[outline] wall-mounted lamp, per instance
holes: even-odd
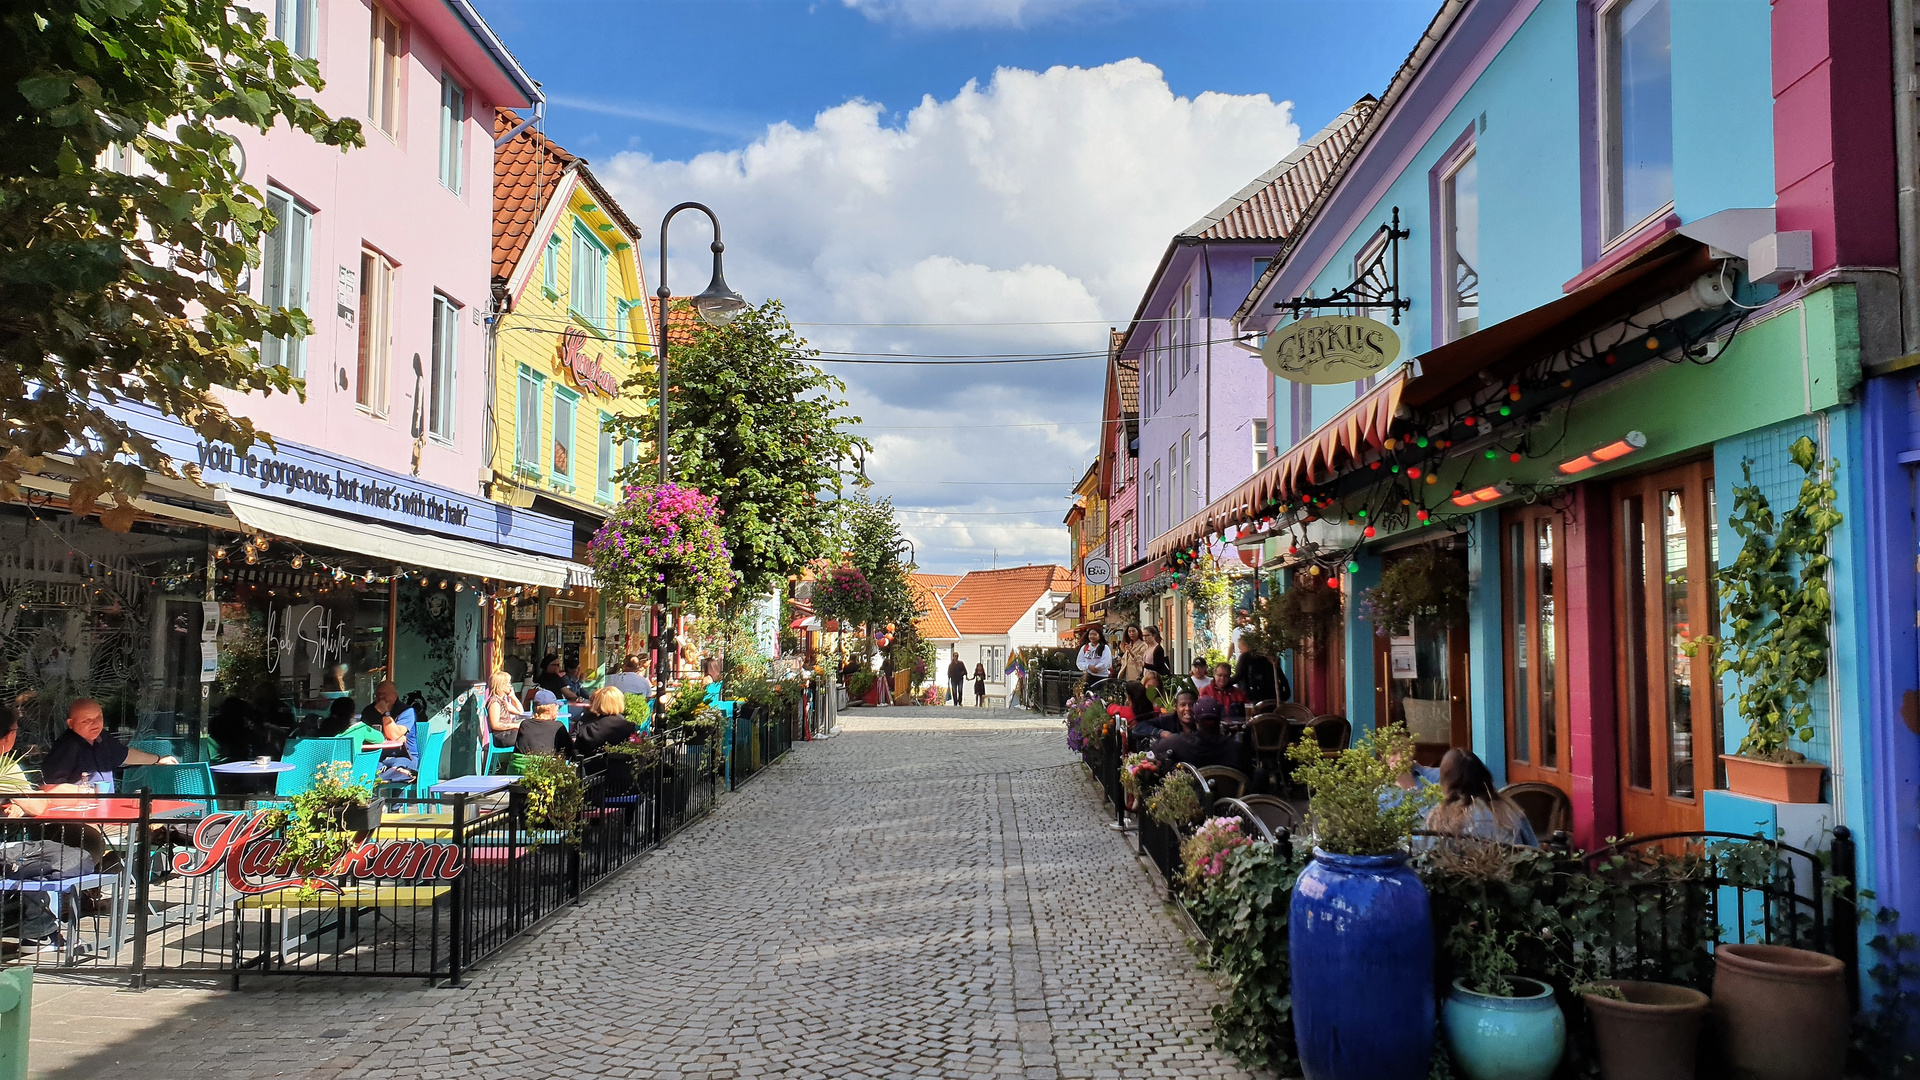
[[[1625,436],[1558,465],[1557,470],[1564,475],[1576,475],[1604,463],[1612,461],[1645,447],[1646,441],[1644,434],[1638,431],[1629,431]]]

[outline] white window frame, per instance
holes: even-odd
[[[466,92],[450,71],[443,71],[439,111],[439,181],[450,191],[458,195],[462,190],[465,160]]]
[[[1180,304],[1181,309],[1180,324],[1182,328],[1182,374],[1192,373],[1194,364],[1194,317],[1193,284],[1190,280],[1183,283]]]
[[[272,28],[272,35],[284,44],[293,55],[313,60],[317,56],[316,37],[318,20],[317,13],[317,0],[276,0]]]
[[[584,222],[576,220],[572,231],[571,280],[568,301],[569,310],[583,322],[601,332],[605,333],[610,252],[591,232]]]
[[[1623,135],[1619,126],[1616,28],[1618,16],[1635,0],[1608,0],[1596,8],[1594,15],[1593,39],[1596,68],[1594,75],[1598,113],[1597,133],[1600,141],[1598,157],[1600,237],[1603,249],[1609,248],[1634,235],[1649,222],[1663,217],[1673,210],[1672,192],[1664,204],[1636,220],[1624,221],[1624,192],[1617,190],[1621,180],[1614,163],[1617,155],[1622,152]],[[1671,51],[1672,0],[1666,0],[1669,22],[1669,47]],[[1668,155],[1670,170],[1673,163],[1672,129],[1670,120]],[[1669,51],[1668,85],[1670,98],[1674,82]]]
[[[1190,430],[1182,435],[1182,459],[1181,468],[1187,485],[1182,495],[1182,522],[1198,511],[1198,488],[1192,464],[1192,438]]]
[[[559,294],[558,255],[562,242],[558,235],[549,237],[542,255],[543,289],[549,298],[557,298]]]
[[[1182,475],[1177,443],[1170,445],[1168,449],[1167,519],[1166,528],[1171,529],[1184,519],[1179,513],[1179,509],[1182,504],[1181,489]]]
[[[313,228],[311,211],[302,206],[293,195],[270,185],[265,194],[266,209],[278,219],[275,228],[262,238],[262,303],[271,308],[289,308],[305,313],[310,299]],[[295,377],[304,377],[308,342],[304,336],[286,339],[267,334],[262,340],[261,357],[264,365],[285,367]]]
[[[397,266],[382,254],[370,248],[361,248],[359,329],[356,364],[356,405],[378,418],[388,414],[391,375],[392,327]]]
[[[1455,264],[1459,261],[1456,180],[1462,170],[1469,164],[1477,164],[1476,148],[1472,143],[1446,164],[1439,180],[1441,219],[1436,239],[1441,245],[1441,273],[1439,282],[1442,307],[1442,322],[1448,342],[1454,341],[1474,331],[1463,330],[1459,318],[1460,298]],[[1476,300],[1475,330],[1477,330],[1479,305]],[[1476,205],[1475,216],[1478,221],[1479,209]],[[1475,200],[1479,196],[1476,185]]]
[[[616,449],[608,426],[613,418],[610,414],[601,411],[599,417],[596,488],[596,494],[603,499],[611,499],[613,490],[612,477],[616,469],[615,460]]]
[[[393,139],[398,139],[403,110],[401,101],[403,74],[402,61],[405,55],[405,42],[401,26],[385,9],[376,4],[371,9],[367,115],[373,127]]]
[[[578,473],[577,458],[577,442],[580,396],[567,388],[556,383],[554,388],[552,453],[549,459],[551,477],[571,486]],[[565,469],[561,468],[558,459],[564,449]],[[561,410],[564,402],[567,412],[564,424]]]
[[[428,431],[435,439],[450,443],[454,437],[454,420],[456,415],[459,344],[459,326],[463,307],[451,298],[436,291],[433,298],[431,354],[428,373]]]
[[[522,364],[519,369],[516,387],[515,436],[515,463],[518,468],[531,469],[536,476],[541,473],[541,419],[544,397],[544,377]]]
[[[1268,420],[1262,416],[1250,419],[1253,467],[1256,472],[1265,467],[1270,457],[1268,442]]]

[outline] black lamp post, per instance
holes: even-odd
[[[705,214],[712,222],[714,238],[710,246],[713,256],[713,271],[711,281],[705,290],[692,298],[692,303],[700,318],[710,326],[724,326],[733,322],[748,305],[742,296],[729,288],[724,278],[722,264],[724,248],[719,221],[710,208],[698,202],[679,203],[665,214],[660,231],[659,283],[656,292],[658,299],[658,340],[656,352],[659,378],[659,387],[657,443],[659,482],[664,485],[669,479],[668,450],[668,301],[672,294],[667,283],[667,238],[670,221],[682,210],[695,209]]]

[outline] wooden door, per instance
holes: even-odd
[[[1467,676],[1470,669],[1469,638],[1466,626],[1453,626],[1442,619],[1416,620],[1400,638],[1378,633],[1374,636],[1376,714],[1383,724],[1404,724],[1415,737],[1416,755],[1421,764],[1436,765],[1450,747],[1471,747],[1471,722]],[[1441,557],[1464,561],[1464,551],[1448,548]],[[1397,645],[1403,652],[1397,672],[1393,656]],[[1414,552],[1396,553],[1403,559]]]
[[[1614,487],[1619,789],[1623,831],[1639,836],[1702,828],[1701,790],[1716,787],[1721,739],[1721,693],[1707,652],[1686,656],[1686,643],[1717,626],[1717,609],[1711,576],[1719,555],[1711,463],[1704,461],[1617,483]]]
[[[1550,507],[1538,506],[1509,510],[1502,518],[1502,595],[1506,714],[1507,773],[1510,782],[1532,781],[1550,783],[1571,794],[1572,785],[1568,759],[1571,739],[1567,629],[1562,602],[1566,579],[1566,525],[1564,515]]]

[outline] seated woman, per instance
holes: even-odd
[[[610,685],[593,692],[588,712],[574,722],[571,737],[574,750],[581,758],[597,754],[607,745],[627,742],[638,730],[637,726],[626,718],[626,694]]]
[[[1539,846],[1538,838],[1521,808],[1495,788],[1492,776],[1486,765],[1470,751],[1456,748],[1448,751],[1439,768],[1440,784],[1445,794],[1443,800],[1427,814],[1426,827],[1431,832],[1508,844]]]
[[[1136,749],[1147,748],[1162,735],[1180,730],[1178,719],[1162,715],[1151,701],[1144,685],[1136,681],[1124,685],[1129,704],[1122,706],[1110,706],[1108,712],[1121,720],[1129,735],[1129,744]]]
[[[486,701],[486,719],[493,746],[497,748],[513,747],[519,725],[528,711],[514,691],[512,674],[504,670],[497,670],[490,676]]]
[[[520,723],[515,735],[514,749],[518,754],[567,758],[571,756],[572,740],[568,729],[558,722],[559,700],[557,695],[544,688],[535,692],[533,700],[532,716]]]

